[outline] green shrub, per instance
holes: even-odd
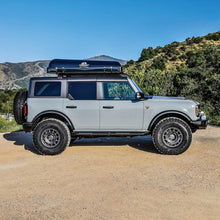
[[[127,63],[127,65],[131,65],[135,63],[135,61],[133,60],[129,60]]]
[[[166,60],[162,57],[158,57],[153,60],[153,65],[152,63],[151,68],[155,69],[164,70],[166,67]]]
[[[15,121],[16,120],[8,121],[10,120],[6,120],[2,118],[0,118],[0,132],[8,132],[17,131],[22,129],[22,126],[18,125]]]
[[[220,32],[215,32],[217,33],[212,33],[207,35],[206,38],[208,40],[212,40],[216,41],[220,40]]]
[[[142,50],[141,55],[139,59],[139,61],[142,61],[146,60],[151,59],[156,56],[156,53],[152,47],[148,47],[147,49],[145,48]]]

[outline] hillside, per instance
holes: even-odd
[[[170,44],[166,45],[163,47],[159,46],[154,49],[152,47],[144,48],[141,53],[139,60],[135,62],[136,61],[131,60],[127,62],[126,68],[126,72],[132,71],[136,68],[144,70],[153,69],[158,69],[163,71],[168,70],[179,69],[177,68],[186,66],[191,67],[199,66],[202,62],[201,58],[204,52],[209,48],[214,48],[219,50],[220,46],[220,31],[218,32],[209,34],[205,36],[188,38],[182,42],[177,42],[175,41]]]
[[[218,32],[209,34],[205,36],[188,38],[183,42],[173,42],[163,47],[159,46],[155,48],[150,47],[144,48],[138,61],[130,60],[124,67],[124,72],[130,75],[137,83],[145,93],[153,95],[180,96],[184,96],[188,98],[197,100],[201,103],[201,107],[212,121],[212,123],[220,125],[220,47],[220,31]]]
[[[49,61],[36,61],[32,62],[12,63],[7,62],[0,64],[0,90],[11,89],[27,88],[29,80],[32,77],[42,76],[46,75],[46,68],[48,64]]]
[[[13,89],[27,88],[28,86],[29,80],[31,77],[46,76],[47,76],[46,70],[49,61],[45,60],[46,61],[21,62],[23,63],[11,63],[7,62],[5,63],[0,63],[0,90]],[[102,56],[97,56],[89,58],[87,59],[102,60],[112,60],[120,62],[123,66],[127,61],[119,59],[104,55],[100,55]]]
[[[125,60],[119,59],[109,56],[103,55],[99,55],[101,56],[95,56],[88,59],[95,60],[99,60],[112,61],[116,61],[120,63],[122,65],[124,65],[128,62]]]

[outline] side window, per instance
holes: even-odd
[[[72,99],[79,100],[96,100],[96,82],[69,82],[68,87],[68,93],[74,98]]]
[[[43,82],[36,82],[35,85],[34,96],[60,96],[61,94],[61,82],[50,82],[47,81]]]
[[[106,100],[131,100],[135,99],[135,94],[134,90],[133,90],[128,82],[103,82],[103,98]]]

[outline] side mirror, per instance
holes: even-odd
[[[69,100],[74,100],[74,99],[70,93],[69,93],[67,97],[68,97]]]
[[[136,100],[139,100],[144,99],[144,93],[140,92],[136,92],[135,96]]]

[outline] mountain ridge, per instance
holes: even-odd
[[[8,89],[15,89],[26,88],[28,87],[29,79],[32,77],[48,76],[50,75],[46,73],[46,69],[48,65],[49,61],[50,60],[39,60],[37,61],[31,61],[15,63],[9,62],[0,63],[0,91]],[[109,56],[105,55],[98,55],[100,56],[96,56],[86,59],[105,60],[112,60],[120,62],[123,65],[127,63],[127,61]]]
[[[122,65],[124,65],[128,62],[125,60],[120,59],[105,55],[101,55],[99,56],[95,56],[87,59],[92,60],[98,60],[113,61],[111,60],[117,61]]]

